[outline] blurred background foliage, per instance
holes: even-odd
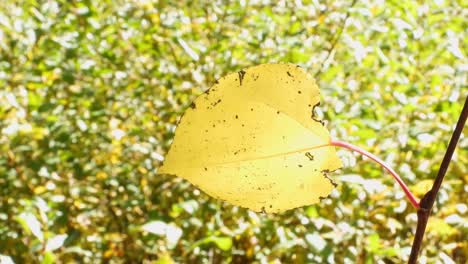
[[[266,62],[291,62],[300,65],[316,77],[322,92],[321,114],[334,137],[362,146],[391,163],[419,198],[427,191],[437,170],[467,92],[467,42],[468,14],[466,2],[449,0],[422,1],[370,0],[348,1],[265,1],[128,1],[2,0],[0,8],[0,263],[227,263],[400,263],[408,258],[417,216],[400,189],[382,169],[347,151],[338,151],[346,166],[332,176],[339,185],[331,196],[320,204],[297,209],[276,215],[259,214],[210,198],[186,182],[179,179],[155,175],[171,141],[177,120],[193,99],[207,89],[219,77],[242,68]],[[468,140],[465,131],[443,186],[426,234],[421,263],[466,263],[468,258],[468,172]]]

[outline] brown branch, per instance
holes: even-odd
[[[317,81],[319,76],[322,73],[325,62],[326,62],[332,53],[341,37],[345,27],[346,27],[346,23],[348,19],[350,16],[350,10],[357,2],[357,0],[353,0],[349,7],[347,11],[344,19],[341,25],[340,26],[338,33],[332,37],[331,41],[331,45],[329,49],[327,50],[327,54],[320,64],[320,67],[318,71],[314,76]]]
[[[421,248],[424,235],[427,224],[430,214],[443,180],[445,176],[450,163],[458,141],[462,132],[468,116],[468,96],[467,96],[461,113],[443,159],[439,170],[431,190],[425,194],[420,203],[420,208],[417,213],[418,219],[417,227],[408,264],[416,264],[417,259]]]

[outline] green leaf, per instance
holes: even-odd
[[[211,241],[215,243],[217,247],[224,251],[227,251],[231,249],[232,245],[232,239],[229,237],[212,237]]]
[[[379,252],[377,251],[381,248],[381,244],[379,235],[376,233],[374,233],[367,237],[366,242],[366,247],[367,251],[374,253]]]
[[[55,258],[56,258],[54,254],[52,252],[48,251],[46,251],[43,257],[43,259],[41,263],[42,264],[53,264],[55,262]]]
[[[229,251],[232,247],[232,240],[230,237],[220,236],[222,237],[215,236],[211,236],[200,240],[196,242],[192,245],[188,251],[190,252],[191,251],[197,247],[208,244],[213,243],[220,249],[224,251]]]

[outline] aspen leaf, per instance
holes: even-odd
[[[332,182],[326,177],[326,172],[335,170],[341,167],[341,162],[337,156],[334,147],[330,146],[330,135],[321,122],[313,117],[313,108],[319,104],[320,92],[312,77],[301,68],[291,64],[262,64],[223,77],[205,93],[199,96],[187,110],[181,119],[175,132],[175,137],[159,173],[173,174],[188,180],[209,195],[255,211],[278,212],[315,203],[329,194],[333,187]]]

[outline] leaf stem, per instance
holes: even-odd
[[[416,198],[411,192],[407,186],[403,181],[399,175],[387,164],[382,160],[376,156],[369,152],[349,143],[337,140],[331,140],[330,145],[339,147],[343,147],[353,151],[355,151],[367,157],[381,165],[381,166],[387,170],[398,183],[401,187],[409,200],[413,206],[417,209],[419,209],[419,204]]]

